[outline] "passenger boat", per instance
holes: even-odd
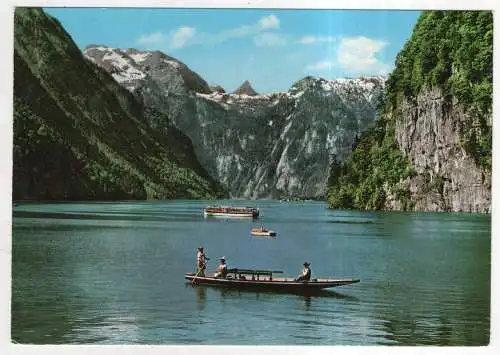
[[[274,278],[272,274],[280,274],[284,272],[280,271],[241,269],[236,268],[234,269],[228,269],[228,274],[226,278],[217,278],[210,274],[202,277],[192,273],[186,273],[184,278],[193,284],[202,285],[207,285],[230,288],[248,289],[270,291],[292,292],[303,293],[329,288],[361,282],[359,279],[337,279],[315,278],[308,281],[295,281],[295,278],[290,277],[278,278]]]
[[[256,228],[252,228],[251,233],[252,235],[257,236],[276,236],[276,232],[263,227],[260,227]]]
[[[214,217],[230,217],[251,218],[258,218],[259,214],[259,209],[251,207],[243,207],[221,206],[209,206],[204,209],[204,216],[207,217],[211,216]]]

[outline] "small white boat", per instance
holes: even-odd
[[[257,228],[252,228],[251,233],[252,235],[257,236],[276,236],[276,232],[272,230],[263,227],[259,227]]]

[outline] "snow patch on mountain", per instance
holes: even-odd
[[[301,97],[304,93],[304,91],[292,92],[288,91],[287,93],[286,91],[286,95],[291,98],[293,99],[297,99]]]
[[[151,55],[151,53],[149,52],[137,52],[139,53],[128,54],[131,59],[136,63],[139,64],[143,62],[148,59]]]
[[[124,53],[120,51],[107,51],[101,60],[106,61],[110,61],[112,66],[119,71],[112,73],[113,78],[119,82],[135,80],[145,78],[146,74],[134,66],[134,61]]]
[[[171,66],[176,69],[180,69],[181,68],[181,64],[179,62],[172,60],[163,59],[163,63],[165,63]]]

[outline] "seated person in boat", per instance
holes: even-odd
[[[204,272],[206,268],[206,263],[208,262],[209,258],[205,255],[204,250],[204,248],[200,246],[198,249],[197,258],[197,275],[202,277],[206,276]]]
[[[306,262],[302,265],[304,265],[304,268],[300,275],[294,280],[296,281],[309,281],[311,277],[311,273],[310,264],[307,262]]]
[[[220,264],[217,268],[214,274],[214,277],[219,278],[226,278],[227,274],[227,267],[225,257],[221,257],[220,260]]]

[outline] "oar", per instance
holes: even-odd
[[[194,287],[194,283],[200,272],[205,269],[206,264],[207,264],[209,259],[207,259],[207,260],[203,265],[203,267],[199,269],[192,281],[192,287]]]

